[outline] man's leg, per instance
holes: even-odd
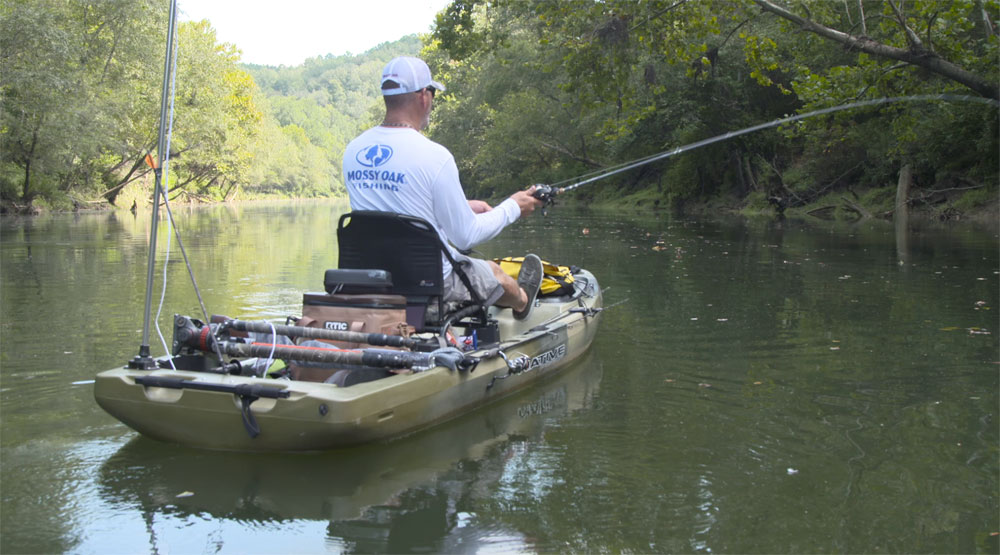
[[[486,288],[480,294],[486,302],[513,309],[515,319],[522,320],[529,316],[543,278],[543,266],[537,255],[529,254],[524,257],[517,279],[510,277],[494,262],[481,259],[468,259],[459,262],[466,265],[466,273],[477,289]],[[469,294],[464,285],[461,285],[456,273],[452,272],[445,284],[445,301],[469,300]]]
[[[489,260],[488,262],[496,278],[500,283],[503,289],[503,294],[496,303],[497,305],[512,308],[518,311],[523,311],[528,302],[527,293],[518,285],[517,281],[502,270],[499,265]]]
[[[501,285],[504,292],[496,304],[512,307],[515,320],[525,320],[530,313],[541,284],[543,277],[543,266],[537,255],[529,254],[524,257],[517,280],[515,280],[502,271],[497,264],[490,262],[491,268]]]

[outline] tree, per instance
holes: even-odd
[[[229,198],[238,188],[247,184],[254,142],[259,134],[262,115],[255,103],[256,86],[251,76],[238,67],[239,52],[230,44],[217,44],[214,31],[206,20],[198,22],[184,22],[179,27],[180,44],[177,65],[177,89],[175,103],[175,120],[171,145],[171,171],[176,177],[172,190],[214,199]]]
[[[802,29],[838,43],[847,48],[898,61],[927,70],[959,83],[985,97],[1000,101],[1000,92],[995,79],[988,78],[947,59],[933,47],[939,41],[950,43],[941,45],[954,50],[956,39],[975,44],[974,51],[981,52],[986,60],[993,60],[995,69],[997,38],[996,29],[982,1],[914,2],[907,6],[901,1],[885,0],[882,23],[873,28],[882,31],[888,39],[906,43],[904,48],[887,44],[868,36],[839,31],[809,18],[800,16],[767,0],[753,0],[761,9],[794,23]],[[864,10],[857,14],[862,29],[868,29]],[[922,31],[928,40],[921,40],[918,30]],[[994,20],[997,5],[993,2]],[[910,7],[909,14],[904,12],[905,7]]]
[[[794,77],[790,85],[805,111],[874,98],[947,93],[967,94],[969,90],[996,101],[998,76],[996,31],[992,24],[998,13],[998,3],[972,0],[852,3],[818,3],[798,6],[799,15],[766,0],[754,0],[754,5],[785,24],[778,38],[797,37],[795,52],[780,56],[777,49],[747,48],[756,55],[748,62],[761,76],[779,67]],[[786,137],[799,141],[803,148],[797,161],[776,169],[783,172],[783,181],[804,203],[834,186],[881,187],[896,183],[899,170],[911,165],[915,184],[924,190],[917,197],[927,197],[939,190],[961,190],[977,187],[996,189],[998,138],[995,109],[985,109],[979,104],[924,103],[915,105],[897,104],[850,111],[803,121],[787,130]],[[808,33],[791,33],[802,28]]]
[[[797,2],[796,26],[811,20],[814,29],[844,29],[833,36],[851,36],[852,29],[865,29],[851,49],[835,48],[819,34],[801,32],[781,15],[792,11],[766,0],[633,0],[499,1],[460,0],[439,16],[431,44],[424,51],[450,88],[438,106],[432,135],[454,149],[466,186],[473,189],[524,174],[574,177],[599,166],[609,166],[793,114],[874,98],[961,92],[971,85],[991,98],[997,81],[995,21],[998,3],[979,0],[927,1],[897,2]],[[847,111],[715,144],[590,185],[576,195],[619,197],[631,194],[678,204],[694,199],[782,196],[804,204],[834,189],[886,186],[902,165],[914,163],[916,180],[928,185],[978,178],[988,186],[997,179],[996,113],[979,105],[955,106],[902,104]]]
[[[123,145],[136,140],[130,123],[138,108],[145,106],[150,48],[163,36],[157,25],[166,9],[154,0],[107,0],[95,3],[80,2],[11,0],[0,6],[0,86],[0,134],[4,143],[0,153],[0,194],[6,199],[17,199],[29,205],[37,196],[73,190],[92,190],[102,187],[99,158],[121,150]]]

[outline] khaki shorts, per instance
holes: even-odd
[[[471,258],[457,253],[454,260],[461,265],[473,287],[484,300],[487,306],[493,305],[503,295],[503,288],[494,274],[489,262],[482,259]],[[453,267],[452,271],[444,281],[444,301],[451,302],[471,300],[472,296]]]

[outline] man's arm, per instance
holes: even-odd
[[[442,169],[432,187],[434,215],[449,241],[461,250],[469,249],[496,236],[503,228],[517,220],[524,212],[532,210],[534,199],[522,191],[507,199],[490,210],[479,213],[475,212],[470,202],[466,197],[459,180],[457,168],[452,159]]]
[[[468,200],[468,204],[475,214],[479,214],[487,212],[493,209],[489,204],[484,201],[480,200]]]

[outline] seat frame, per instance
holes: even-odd
[[[420,331],[428,330],[428,324],[439,324],[442,335],[453,322],[468,318],[467,326],[487,326],[490,320],[484,300],[472,286],[471,280],[460,263],[453,256],[432,225],[422,218],[398,213],[375,211],[354,211],[342,215],[338,222],[337,234],[339,246],[339,269],[368,270],[386,270],[391,276],[391,285],[386,292],[406,296],[408,306],[423,312],[417,323],[411,322]],[[472,300],[450,313],[445,312],[442,255],[447,259],[472,296]],[[422,321],[430,304],[436,304],[437,321],[431,322]]]

